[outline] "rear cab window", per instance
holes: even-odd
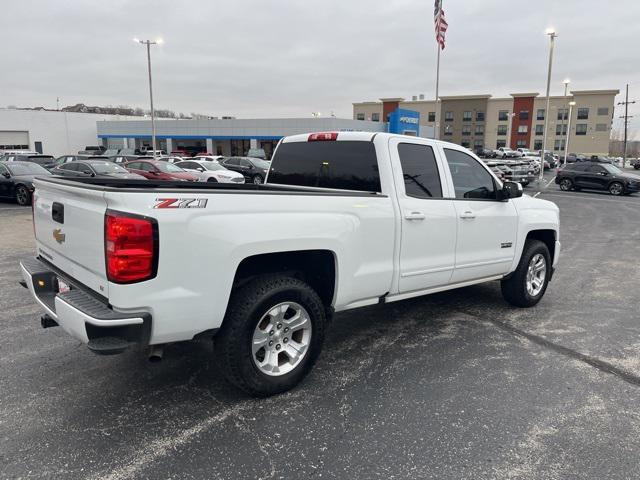
[[[278,184],[371,192],[381,192],[381,186],[376,151],[372,141],[352,141],[335,141],[284,142],[279,145],[272,160],[268,178],[269,183]]]

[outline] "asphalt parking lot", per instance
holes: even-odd
[[[640,477],[640,322],[638,305],[640,217],[640,195],[619,198],[597,193],[560,192],[553,183],[541,196],[558,204],[561,210],[562,260],[544,299],[536,308],[522,310],[509,307],[501,298],[498,282],[337,315],[316,368],[301,386],[284,395],[264,400],[250,399],[224,382],[213,361],[209,342],[177,344],[167,348],[163,362],[151,365],[139,351],[111,357],[96,356],[58,329],[39,329],[40,310],[18,283],[18,259],[33,252],[31,211],[0,202],[0,315],[3,341],[0,345],[0,478],[140,479],[176,478],[405,478],[542,479],[593,478],[624,479]]]

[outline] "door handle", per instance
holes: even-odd
[[[423,220],[426,218],[424,213],[422,212],[416,211],[412,211],[414,212],[406,213],[404,217],[407,220]]]
[[[465,219],[473,219],[475,218],[475,214],[471,211],[464,211],[460,216],[460,218]]]

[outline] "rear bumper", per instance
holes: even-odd
[[[92,294],[84,287],[39,259],[30,258],[20,261],[23,284],[48,315],[52,319],[68,333],[88,346],[93,352],[105,354],[118,353],[135,344],[148,344],[151,327],[151,314],[145,311],[127,312],[119,312],[109,305]],[[59,292],[58,278],[71,286],[71,290],[63,293]]]

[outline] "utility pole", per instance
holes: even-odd
[[[625,102],[619,102],[618,105],[625,105],[625,112],[624,116],[620,116],[620,118],[624,118],[624,134],[623,153],[623,157],[622,168],[624,169],[626,164],[627,148],[627,137],[628,123],[628,119],[634,117],[628,115],[628,105],[636,103],[635,101],[629,101],[629,84],[626,84]]]

